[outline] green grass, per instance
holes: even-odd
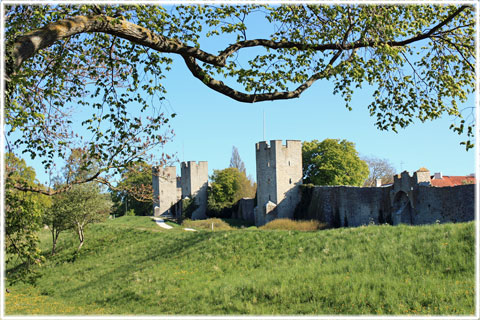
[[[160,228],[153,224],[152,229],[144,217],[126,217],[91,226],[87,232],[85,245],[77,258],[72,259],[77,240],[70,234],[61,235],[60,251],[43,266],[36,287],[22,284],[7,286],[11,292],[6,295],[6,314],[185,314],[252,314],[273,315],[300,314],[347,314],[472,315],[474,311],[475,290],[474,271],[474,222],[423,226],[374,226],[325,230],[309,232],[248,229],[237,229],[229,231],[208,231],[186,232],[179,228],[157,232]],[[50,245],[48,236],[43,235],[43,248],[47,254]],[[22,297],[30,297],[27,305]]]

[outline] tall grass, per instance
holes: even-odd
[[[325,229],[329,226],[328,225],[315,220],[305,221],[301,221],[288,219],[284,218],[285,219],[276,219],[270,222],[259,228],[265,230],[286,230],[309,231],[315,231]]]
[[[69,241],[74,241],[73,236],[64,235],[59,245],[60,251],[43,266],[36,288],[18,284],[11,287],[6,299],[6,314],[99,313],[105,314],[230,314],[285,315],[289,314],[350,315],[370,314],[409,315],[472,315],[474,311],[474,223],[469,223],[422,226],[374,226],[325,230],[314,232],[255,230],[246,229],[212,232],[185,232],[180,228],[159,232],[145,230],[146,226],[131,220],[122,223],[121,219],[91,226],[87,236],[87,242],[77,258],[73,261],[74,247],[69,249]],[[37,302],[27,308],[15,302],[20,295],[28,295]],[[70,307],[69,311],[49,305],[51,301]],[[48,243],[44,242],[44,251],[48,253]]]
[[[234,228],[228,223],[218,218],[208,218],[210,219],[198,220],[190,220],[188,219],[183,221],[182,225],[183,227],[192,228],[200,230],[218,231],[233,230]]]

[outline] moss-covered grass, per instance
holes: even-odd
[[[208,231],[186,232],[179,228],[163,231],[153,223],[152,227],[141,217],[125,217],[92,226],[88,231],[85,245],[79,255],[73,260],[76,239],[70,234],[61,235],[58,255],[48,259],[42,269],[36,286],[21,284],[6,287],[11,291],[6,296],[6,314],[150,314],[260,314],[264,315],[317,314],[462,315],[472,315],[474,311],[475,290],[474,271],[474,223],[467,223],[421,226],[374,226],[325,230],[311,232],[247,229],[214,232]],[[49,253],[49,236],[42,236],[44,252]]]

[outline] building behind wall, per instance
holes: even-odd
[[[255,219],[255,224],[259,226],[278,218],[293,218],[294,211],[300,199],[300,192],[299,187],[302,183],[302,164],[301,141],[297,140],[287,140],[284,146],[281,140],[271,140],[269,145],[265,140],[256,144],[256,162],[257,184],[257,206],[254,213]]]

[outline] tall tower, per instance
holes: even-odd
[[[177,187],[176,167],[172,166],[163,168],[163,167],[152,167],[152,181],[154,196],[154,205],[153,203],[154,216],[167,215],[172,215],[172,207],[177,204],[180,199],[179,194]]]
[[[271,140],[269,146],[265,140],[256,144],[256,161],[257,183],[257,206],[255,209],[255,224],[259,226],[277,218],[293,218],[294,211],[301,197],[299,187],[302,183],[302,164],[301,141],[297,140],[287,140],[284,146],[281,140]]]
[[[195,161],[181,162],[181,178],[182,198],[188,197],[195,199],[195,202],[198,207],[192,214],[192,219],[202,219],[206,218],[207,198],[208,176],[208,161],[199,161],[197,165]]]

